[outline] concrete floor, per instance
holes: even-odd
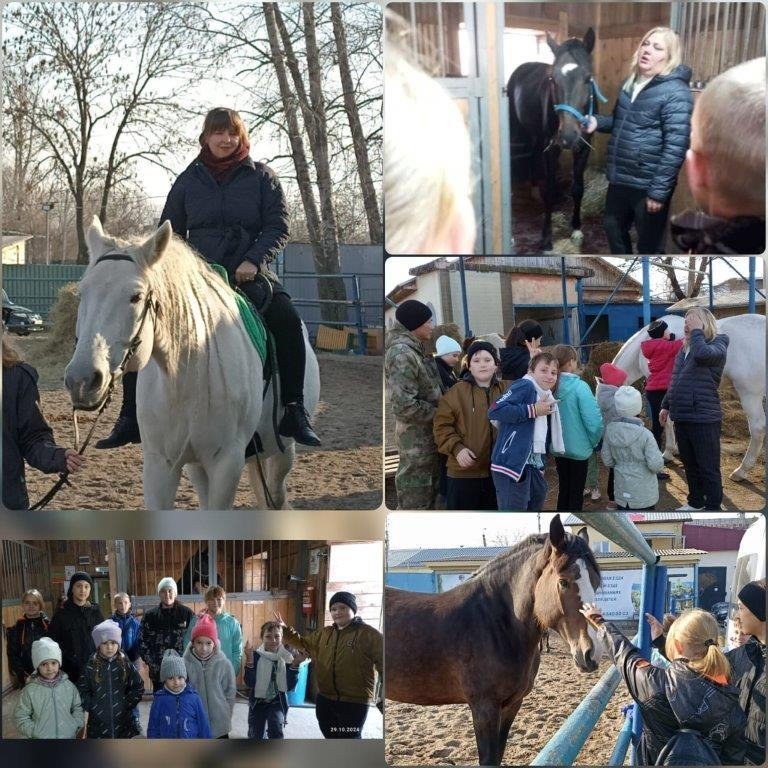
[[[304,707],[290,707],[285,732],[285,739],[323,739],[322,735],[318,726],[313,705]],[[21,738],[13,720],[13,713],[21,691],[12,691],[2,698],[2,738]],[[247,738],[247,721],[248,711],[247,700],[238,695],[233,714],[230,738]],[[383,739],[383,717],[377,708],[371,706],[363,731],[363,739]],[[146,696],[139,706],[140,719],[145,732],[151,705],[151,696]]]

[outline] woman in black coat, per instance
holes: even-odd
[[[677,511],[720,510],[723,496],[720,449],[722,413],[718,390],[726,362],[729,336],[717,333],[716,318],[704,307],[695,307],[687,312],[684,323],[684,345],[676,357],[671,380],[667,392],[662,400],[659,421],[662,427],[666,425],[668,417],[673,420],[679,455],[685,471],[688,488],[687,503]]]
[[[93,628],[104,620],[100,608],[88,601],[93,583],[92,578],[86,572],[77,572],[71,577],[67,595],[67,601],[55,612],[48,629],[49,636],[58,643],[62,652],[62,670],[67,673],[72,683],[76,684],[89,659],[96,649],[91,634]]]
[[[612,114],[592,116],[585,120],[585,131],[590,134],[596,130],[611,134],[607,152],[607,176],[609,183],[606,198],[604,225],[611,254],[632,254],[630,228],[634,221],[637,233],[637,252],[643,254],[661,253],[670,204],[680,169],[690,142],[690,125],[693,101],[689,86],[692,69],[680,63],[680,42],[677,33],[667,27],[655,27],[644,36],[631,62],[629,77],[624,81]]]
[[[305,350],[301,320],[290,299],[268,267],[289,239],[288,216],[284,195],[278,179],[269,167],[249,158],[250,145],[246,126],[237,111],[218,107],[206,115],[199,141],[201,148],[199,155],[174,181],[161,216],[161,222],[169,220],[175,233],[184,239],[208,261],[225,267],[232,285],[237,285],[258,308],[266,294],[263,276],[273,295],[262,317],[274,336],[281,384],[281,400],[285,410],[279,428],[279,434],[307,445],[321,445],[312,428],[303,401]],[[96,443],[96,448],[109,448],[140,441],[135,404],[136,375],[123,376],[124,402],[111,436]]]

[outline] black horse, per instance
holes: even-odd
[[[593,80],[591,56],[595,40],[594,30],[590,27],[582,40],[572,37],[559,46],[547,32],[547,42],[555,56],[553,65],[528,61],[514,70],[508,82],[511,161],[513,182],[531,182],[538,185],[545,208],[545,218],[540,244],[542,252],[552,249],[551,217],[557,193],[556,174],[561,148],[571,149],[573,157],[572,194],[574,207],[571,222],[572,238],[581,241],[581,202],[583,194],[583,176],[591,147],[591,138],[582,134],[580,120],[596,111],[596,97],[605,100]]]

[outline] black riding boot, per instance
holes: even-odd
[[[281,381],[281,398],[285,411],[278,430],[281,436],[290,437],[303,444],[313,446],[320,446],[321,442],[312,427],[303,400],[303,388],[306,356],[303,333],[300,318],[288,295],[282,292],[276,292],[264,316],[266,322],[275,339],[278,368]]]
[[[136,413],[136,393],[137,373],[128,372],[122,376],[123,390],[123,399],[120,412],[110,435],[96,442],[95,447],[99,449],[106,449],[118,447],[132,443],[141,443],[141,438]]]

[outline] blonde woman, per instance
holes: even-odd
[[[589,622],[597,629],[642,716],[643,725],[637,761],[642,765],[662,764],[687,765],[740,764],[744,762],[746,743],[743,736],[746,718],[739,704],[739,690],[730,683],[731,668],[718,643],[718,627],[714,616],[698,608],[684,612],[672,624],[666,639],[665,653],[671,663],[668,668],[654,667],[612,622],[606,622],[596,604],[585,604],[581,611]],[[661,624],[652,616],[648,616],[653,639],[662,633]],[[677,733],[681,728],[688,729],[688,733]]]
[[[609,183],[606,198],[604,226],[612,254],[632,254],[630,228],[634,222],[637,234],[637,253],[653,254],[662,252],[664,234],[670,203],[690,141],[690,125],[693,102],[689,87],[691,68],[681,63],[680,40],[674,31],[666,27],[655,27],[644,35],[630,62],[628,76],[622,86],[612,114],[589,117],[584,131],[611,133],[607,154],[607,176]]]
[[[720,465],[720,440],[722,413],[718,391],[725,364],[729,339],[727,335],[717,333],[716,320],[708,309],[697,306],[686,313],[684,324],[684,343],[675,360],[672,376],[667,392],[662,400],[659,421],[664,427],[669,416],[673,420],[680,458],[685,470],[688,487],[687,503],[677,511],[720,510],[723,495]]]
[[[475,237],[475,221],[470,195],[470,143],[463,116],[446,91],[410,59],[406,49],[407,31],[402,20],[388,13],[384,71],[385,77],[384,121],[384,194],[386,251],[392,254],[472,254]]]

